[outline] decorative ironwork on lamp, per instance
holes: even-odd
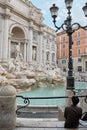
[[[50,9],[51,15],[53,19],[53,21],[55,28],[57,28],[56,32],[62,28],[67,34],[69,38],[69,52],[68,65],[68,69],[67,84],[67,89],[72,90],[73,90],[75,85],[74,84],[73,68],[73,64],[72,53],[72,43],[73,45],[72,35],[74,32],[80,28],[85,29],[83,30],[87,30],[87,26],[82,26],[78,23],[73,23],[72,25],[71,21],[72,23],[71,10],[73,2],[73,0],[65,0],[66,7],[68,11],[67,13],[68,15],[66,19],[63,24],[59,27],[56,25],[56,20],[58,13],[59,8],[54,4],[53,5]],[[83,8],[82,8],[86,17],[87,17],[87,2]]]

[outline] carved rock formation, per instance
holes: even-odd
[[[1,66],[0,64],[0,86],[4,85],[8,85],[6,84],[14,86],[17,90],[24,90],[35,87],[48,87],[46,86],[52,87],[56,85],[61,84],[61,85],[65,84],[65,78],[60,75],[59,68],[53,69],[55,70],[50,69],[42,71],[39,71],[35,69],[32,70],[30,66],[30,69],[28,63],[20,62],[16,61],[12,62],[14,61],[10,61],[7,63],[7,67],[4,67],[3,63]],[[32,67],[34,68],[33,65]]]

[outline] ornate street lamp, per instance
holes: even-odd
[[[77,30],[80,28],[87,30],[87,26],[82,26],[78,23],[73,23],[72,25],[71,21],[72,23],[71,11],[73,0],[65,0],[66,7],[68,11],[67,13],[68,15],[66,19],[63,24],[59,27],[56,25],[56,20],[58,13],[59,8],[54,4],[53,5],[50,9],[51,15],[53,19],[53,22],[56,28],[57,28],[56,32],[62,28],[67,34],[69,38],[69,54],[68,65],[68,69],[67,84],[67,89],[69,90],[73,90],[74,88],[74,82],[73,71],[73,67],[72,52],[72,45],[73,43],[72,38],[72,34]],[[83,8],[84,13],[87,18],[87,2]]]
[[[82,8],[86,17],[87,17],[87,2],[83,8]]]

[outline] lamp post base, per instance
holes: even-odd
[[[70,76],[68,76],[67,79],[66,94],[66,96],[71,97],[75,95],[75,93],[74,88],[75,90],[74,85],[74,77]],[[69,99],[66,99],[66,105],[71,105],[72,103],[71,98],[67,98]]]
[[[69,90],[73,90],[74,88],[74,77],[70,76],[68,76],[67,79],[67,88],[65,89]]]

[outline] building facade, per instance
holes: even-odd
[[[72,36],[73,41],[72,46],[72,50],[73,66],[73,72],[75,73],[73,73],[76,79],[79,80],[87,80],[86,76],[87,78],[87,31],[83,30],[84,29],[80,29],[76,31],[75,31]],[[67,75],[68,67],[68,59],[69,45],[68,38],[67,34],[63,31],[57,34],[57,52],[58,66],[61,67],[62,71],[64,75]]]
[[[47,66],[48,63],[49,65],[50,66],[55,66],[56,64],[56,35],[54,30],[43,23],[44,18],[42,13],[41,10],[34,6],[30,1],[26,0],[0,0],[0,61],[3,62],[13,59],[19,60],[17,59],[23,60],[23,61],[36,66],[37,67],[42,68]],[[20,57],[18,57],[17,53],[20,53]]]

